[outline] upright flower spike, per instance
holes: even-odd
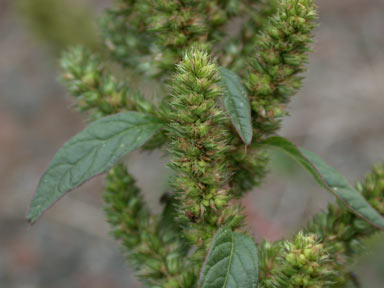
[[[313,22],[316,18],[316,8],[312,0],[286,0],[261,2],[261,9],[265,9],[265,17],[275,11],[274,15],[270,17],[268,24],[262,25],[263,29],[255,35],[252,31],[257,28],[257,18],[251,19],[251,23],[244,27],[251,27],[244,42],[244,52],[246,56],[252,54],[250,46],[254,52],[251,58],[251,67],[245,82],[250,97],[254,135],[254,141],[245,152],[241,142],[235,139],[232,144],[233,152],[229,154],[228,160],[233,171],[233,176],[230,183],[234,194],[239,197],[260,183],[265,174],[268,161],[267,155],[256,144],[265,137],[279,130],[281,118],[286,115],[285,106],[300,87],[302,79],[298,74],[304,72],[307,61],[307,54],[310,50],[309,46],[312,41],[312,31],[317,25]]]
[[[170,141],[168,148],[173,157],[170,167],[178,174],[172,181],[180,199],[179,217],[186,227],[185,231],[186,237],[198,246],[203,248],[196,258],[203,259],[210,240],[220,226],[227,225],[235,228],[240,226],[243,219],[242,214],[237,206],[228,206],[228,201],[233,197],[230,192],[228,182],[231,173],[227,165],[226,155],[229,150],[229,142],[231,138],[228,128],[228,120],[218,103],[218,99],[222,93],[219,83],[219,75],[216,67],[206,53],[194,48],[185,53],[183,61],[177,66],[177,70],[171,82],[172,93],[169,105],[169,113],[170,123],[168,128]]]
[[[317,17],[316,8],[313,0],[281,0],[276,14],[270,19],[270,23],[266,26],[264,31],[256,35],[253,42],[256,48],[256,55],[252,59],[250,72],[246,82],[249,92],[253,114],[255,134],[255,139],[274,133],[279,128],[281,117],[285,115],[285,106],[296,92],[301,86],[302,78],[299,74],[305,71],[305,65],[308,60],[307,54],[310,50],[310,45],[313,37],[312,32],[316,25],[314,22]]]
[[[124,250],[128,257],[135,266],[139,277],[150,287],[165,287],[169,288],[190,287],[194,279],[194,274],[184,268],[185,263],[184,258],[186,254],[183,244],[175,230],[168,226],[164,225],[161,218],[152,216],[145,205],[133,178],[122,164],[119,164],[108,173],[105,198],[105,211],[108,221],[113,228],[113,234],[116,239],[120,240]]]
[[[172,94],[170,101],[170,116],[169,133],[170,139],[169,150],[174,157],[170,165],[179,175],[174,179],[176,188],[180,193],[182,209],[187,217],[194,222],[208,221],[209,217],[215,210],[220,209],[231,199],[226,184],[229,174],[225,160],[225,155],[228,151],[229,134],[226,125],[228,121],[223,111],[218,105],[218,99],[221,95],[218,72],[216,67],[210,60],[208,54],[194,48],[186,53],[182,62],[177,66],[177,70],[171,82]]]

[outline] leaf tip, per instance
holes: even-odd
[[[28,224],[31,226],[37,221],[39,217],[35,217],[37,216],[32,213],[31,212],[31,208],[29,205],[28,211],[26,215],[26,219]]]
[[[249,146],[252,142],[253,137],[253,133],[251,131],[251,133],[247,139],[243,139],[244,142],[246,146]]]

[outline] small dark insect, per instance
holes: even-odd
[[[170,199],[172,198],[172,194],[170,192],[166,192],[161,196],[160,201],[161,204],[166,204],[169,200]]]
[[[196,223],[197,219],[197,216],[190,211],[186,211],[185,213],[188,218],[189,218],[191,222]]]

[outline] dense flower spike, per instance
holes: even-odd
[[[238,207],[228,206],[228,202],[232,197],[228,184],[228,180],[230,176],[230,170],[226,163],[226,155],[229,150],[229,143],[231,136],[228,129],[228,120],[218,104],[218,99],[222,92],[219,84],[219,75],[216,67],[211,61],[207,54],[197,49],[193,49],[185,54],[184,59],[179,65],[171,83],[172,87],[172,94],[170,102],[170,116],[171,120],[168,128],[170,140],[169,150],[173,157],[170,167],[178,174],[172,181],[180,199],[180,220],[190,224],[190,228],[186,230],[186,237],[199,246],[207,248],[209,241],[220,226],[225,225],[236,227],[241,223],[242,217]]]
[[[133,91],[127,87],[125,83],[117,80],[114,76],[107,72],[98,56],[92,54],[84,48],[80,47],[75,47],[64,53],[61,62],[62,74],[61,79],[68,88],[69,92],[77,98],[76,106],[83,111],[91,110],[93,118],[99,118],[111,114],[123,111],[136,111],[154,114],[154,106],[149,102],[137,91]]]
[[[125,252],[129,255],[129,259],[135,264],[138,275],[151,287],[164,287],[168,288],[185,287],[190,287],[194,277],[192,273],[185,270],[184,263],[184,258],[186,253],[184,245],[170,223],[163,223],[161,218],[152,216],[145,205],[133,178],[122,164],[119,164],[109,172],[107,179],[105,199],[106,204],[105,209],[108,221],[113,228],[113,234],[115,238],[121,241]]]
[[[260,255],[261,261],[261,276],[260,288],[284,288],[309,287],[313,288],[338,287],[344,287],[346,280],[346,274],[342,265],[339,265],[337,261],[333,257],[330,248],[323,243],[319,242],[315,234],[306,234],[299,232],[292,241],[284,241],[271,244],[267,242],[261,247]]]
[[[208,0],[197,1],[191,0],[161,0],[157,1],[145,0],[143,1],[119,1],[115,9],[109,11],[104,19],[103,24],[106,43],[114,56],[129,67],[136,65],[135,69],[150,75],[158,75],[163,76],[164,72],[175,70],[173,66],[181,60],[183,51],[197,44],[204,48],[209,49],[213,48],[213,44],[219,41],[225,34],[222,27],[229,19],[238,13],[241,8],[245,9],[244,2],[237,0],[216,1]]]
[[[192,0],[134,1],[118,0],[114,8],[108,11],[104,17],[102,23],[106,45],[116,59],[127,67],[150,76],[163,76],[169,72],[174,71],[174,65],[181,60],[184,51],[196,45],[215,53],[221,65],[232,68],[239,72],[245,71],[248,64],[248,58],[253,51],[254,45],[251,39],[267,21],[268,17],[275,11],[277,0],[206,0],[198,1]],[[234,31],[229,31],[228,26],[240,26]],[[239,14],[243,20],[239,22]],[[234,21],[236,25],[228,25]]]
[[[245,55],[254,54],[251,58],[251,69],[245,81],[250,97],[254,131],[254,141],[246,153],[240,141],[234,143],[234,152],[230,154],[229,162],[235,176],[231,179],[231,185],[235,194],[240,196],[260,183],[265,174],[268,161],[267,156],[257,147],[257,143],[267,136],[276,132],[280,126],[281,118],[286,115],[285,106],[300,87],[302,79],[298,74],[304,72],[307,61],[307,54],[310,50],[309,45],[312,41],[312,32],[315,27],[316,12],[313,0],[283,0],[278,4],[274,1],[260,2],[262,11],[267,15],[275,12],[267,24],[261,24],[264,17],[260,16],[261,20],[256,16],[251,17],[249,26],[250,31],[246,33],[244,43],[248,43],[244,49]],[[250,33],[261,25],[265,26],[261,33],[255,34]]]
[[[253,119],[256,139],[274,133],[279,127],[281,117],[286,114],[284,108],[290,99],[301,86],[302,77],[299,74],[305,71],[305,65],[308,60],[307,54],[310,50],[309,44],[312,42],[312,32],[316,25],[314,22],[317,16],[313,0],[281,0],[279,7],[275,15],[270,19],[270,23],[266,26],[264,31],[255,36],[253,41],[256,54],[251,63],[251,69],[246,84],[248,88],[253,112]]]
[[[229,173],[223,158],[228,151],[228,142],[229,136],[226,124],[228,123],[223,111],[218,105],[218,99],[221,94],[221,89],[218,84],[219,80],[217,68],[210,60],[208,54],[197,49],[194,49],[186,53],[183,61],[179,65],[171,83],[172,87],[172,94],[170,102],[170,117],[169,134],[171,141],[168,149],[175,157],[170,165],[179,175],[175,180],[175,186],[181,193],[183,209],[188,217],[195,222],[207,221],[211,211],[222,208],[230,199],[226,185]]]

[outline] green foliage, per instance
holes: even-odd
[[[62,69],[61,78],[61,82],[66,85],[68,90],[76,99],[75,106],[81,111],[87,112],[93,120],[99,119],[112,114],[124,111],[135,111],[153,115],[158,118],[162,118],[161,111],[161,107],[157,108],[155,104],[147,100],[140,90],[130,88],[129,83],[119,80],[107,69],[99,56],[82,47],[73,47],[62,54],[60,65]],[[151,150],[161,147],[165,143],[166,139],[165,133],[159,131],[151,140],[144,145],[144,149]]]
[[[70,48],[61,58],[62,82],[75,98],[76,107],[95,122],[60,148],[42,179],[32,203],[29,218],[32,222],[61,196],[95,175],[108,171],[105,199],[105,213],[113,231],[146,287],[185,288],[237,287],[294,288],[348,287],[351,283],[350,264],[366,249],[365,240],[384,228],[384,171],[383,166],[375,168],[365,181],[354,189],[339,172],[327,165],[311,152],[298,148],[283,138],[269,135],[276,134],[291,98],[301,86],[317,16],[316,7],[312,0],[140,0],[117,0],[115,5],[107,11],[101,22],[104,41],[110,53],[101,57],[81,47]],[[258,249],[244,226],[244,212],[238,199],[262,181],[268,164],[268,150],[271,146],[283,150],[306,168],[324,188],[335,194],[345,204],[329,206],[329,210],[316,216],[305,229],[288,240],[260,244]],[[154,216],[146,205],[133,178],[122,164],[115,165],[126,153],[140,147],[144,150],[160,149],[170,157],[169,165],[174,173],[170,180],[170,190],[163,199],[163,212]],[[122,66],[121,80],[114,75],[108,56]]]
[[[137,112],[126,112],[103,118],[93,123],[84,130],[68,141],[63,146],[57,153],[42,177],[35,195],[32,201],[28,217],[29,222],[35,222],[39,216],[65,193],[72,190],[91,178],[107,171],[121,158],[133,150],[141,146],[164,125],[157,119]]]
[[[312,233],[316,233],[320,237],[336,247],[336,253],[351,257],[359,255],[364,249],[364,240],[378,232],[373,226],[361,220],[361,218],[351,212],[343,206],[333,204],[328,206],[328,211],[316,215],[310,222],[306,228],[306,230]],[[364,181],[356,185],[356,190],[364,196],[371,205],[382,215],[384,215],[384,163],[373,168],[371,172],[367,175]]]
[[[333,194],[354,213],[368,222],[380,229],[384,230],[384,218],[379,212],[369,205],[368,201],[357,191],[350,185],[343,175],[328,165],[315,154],[302,148],[300,149],[287,140],[281,137],[275,136],[263,141],[262,145],[280,150],[286,153],[305,168],[316,180],[321,186]]]
[[[252,134],[251,113],[248,95],[239,78],[236,74],[229,70],[224,68],[219,69],[222,80],[222,85],[224,90],[223,101],[224,106],[231,120],[239,135],[245,144],[248,145],[252,142]]]
[[[233,287],[254,288],[258,286],[258,252],[253,240],[248,236],[234,232],[229,229],[224,228],[218,232],[213,239],[208,255],[201,272],[199,283],[199,287],[204,288],[216,288],[220,287],[225,288]]]

